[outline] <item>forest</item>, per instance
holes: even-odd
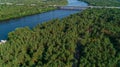
[[[30,15],[41,13],[46,12],[52,10],[56,9],[54,8],[56,7],[51,7],[48,5],[55,5],[55,4],[59,5],[63,5],[67,4],[67,0],[0,0],[0,3],[8,3],[8,5],[6,4],[0,4],[0,21],[7,20],[14,18],[17,18]],[[12,5],[9,4],[13,3],[12,4]],[[19,5],[14,5],[17,4]],[[20,5],[23,4],[25,5]],[[33,5],[35,6],[32,6]]]
[[[18,28],[14,31],[10,33],[9,34],[8,42],[5,44],[0,45],[0,67],[74,67],[120,67],[120,18],[120,10],[118,9],[106,9],[102,8],[104,9],[88,9],[83,11],[83,12],[72,15],[63,19],[57,19],[47,22],[38,25],[32,29],[28,27],[22,28]]]
[[[1,44],[0,47],[0,67],[120,67],[120,16],[120,10],[118,9],[104,9],[106,8],[98,9],[93,8],[91,9],[87,9],[79,13],[74,14],[62,19],[55,19],[38,25],[32,29],[28,27],[22,28],[18,28],[14,31],[10,32],[8,35],[8,40],[5,44]],[[42,12],[50,10],[52,10],[55,8],[50,8],[42,9],[40,9],[45,7],[33,6],[29,7],[28,6],[30,5],[22,6],[11,6],[4,5],[0,6],[0,20],[8,19],[16,17],[24,16]],[[99,5],[106,6],[104,5],[111,6],[119,6],[119,2],[116,0],[104,0],[104,2],[101,1],[103,0],[83,0],[90,4],[95,5]],[[8,1],[16,3],[17,0],[8,0]],[[48,0],[52,3],[53,0]],[[53,2],[58,3],[57,0]],[[45,4],[41,5],[45,6]],[[64,3],[59,3],[61,4],[63,4]],[[60,1],[63,2],[63,0]],[[3,1],[5,0],[0,0]],[[29,0],[24,0],[27,1]]]
[[[116,7],[120,6],[120,0],[80,0],[88,3],[91,5],[104,6],[118,6]]]

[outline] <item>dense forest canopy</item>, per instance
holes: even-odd
[[[41,24],[38,25],[32,29],[29,29],[28,27],[17,29],[9,34],[9,39],[7,43],[0,46],[1,51],[0,52],[0,67],[27,67],[25,66],[32,67],[40,67],[38,66],[45,67],[72,67],[73,65],[76,67],[76,66],[81,67],[119,67],[120,59],[120,33],[120,10],[116,9],[88,9],[80,13],[78,13],[70,16],[61,20],[58,19]]]
[[[82,0],[80,1],[84,1],[90,4],[91,5],[104,6],[120,6],[120,0]]]
[[[0,67],[120,67],[120,18],[120,10],[118,9],[106,9],[102,8],[104,9],[89,9],[85,10],[81,13],[78,13],[70,16],[63,19],[57,19],[41,24],[38,25],[32,29],[28,27],[22,28],[18,28],[14,31],[10,33],[9,32],[8,40],[5,44],[1,44],[0,47]],[[93,5],[98,5],[99,3],[94,0],[85,0],[90,3],[94,2],[95,4]],[[100,2],[102,6],[104,4],[108,5],[108,3],[112,3],[109,1],[116,1],[114,0],[108,0],[107,4],[102,2],[101,3],[102,0]],[[106,0],[103,1],[106,2]],[[2,8],[4,7],[3,5]]]

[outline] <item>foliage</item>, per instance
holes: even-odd
[[[9,34],[9,38],[7,43],[0,46],[0,67],[119,67],[120,65],[120,18],[120,13],[119,9],[88,9],[80,13],[78,13],[74,15],[72,15],[61,20],[58,19],[50,21],[46,23],[40,24],[33,28],[34,29],[30,29],[27,27],[23,28],[19,28]],[[28,5],[24,6],[9,6],[3,5],[0,13],[2,19],[7,18],[19,17],[21,16],[33,14],[53,9],[54,8],[46,8],[45,10],[41,9],[46,7],[44,3],[43,5],[41,5],[44,7],[34,6],[29,7]],[[119,6],[119,2],[116,0],[104,0],[103,2],[98,0],[94,0],[94,4],[92,0],[83,0],[93,5],[111,6],[111,5],[115,6]],[[9,7],[10,13],[6,11]],[[52,3],[56,1],[50,0],[51,4]],[[12,14],[11,12],[12,12],[16,13],[16,14]],[[17,12],[20,14],[16,15],[17,14],[18,13]],[[9,1],[12,2],[12,1],[13,0]],[[25,9],[20,9],[23,8]]]
[[[120,0],[82,0],[80,1],[84,1],[90,4],[91,5],[104,6],[120,6]]]
[[[1,51],[0,52],[0,67],[70,67],[74,66],[83,67],[119,67],[120,53],[120,46],[119,48],[120,42],[120,16],[120,11],[117,9],[88,9],[80,13],[78,13],[70,16],[61,20],[58,19],[50,21],[46,23],[40,24],[33,28],[34,29],[29,29],[28,27],[22,28],[17,29],[9,34],[9,38],[7,43],[0,46]]]

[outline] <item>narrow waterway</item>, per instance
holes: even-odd
[[[0,40],[3,40],[8,38],[8,33],[15,30],[17,28],[19,28],[27,26],[31,28],[36,26],[36,25],[50,20],[58,18],[60,19],[75,13],[79,12],[80,11],[72,10],[55,10],[53,11],[52,11],[40,14],[29,16],[17,19],[12,19],[8,21],[6,21],[0,22]],[[68,0],[68,5],[66,6],[88,6],[88,4],[87,3],[75,0]]]

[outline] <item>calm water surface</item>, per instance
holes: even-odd
[[[53,19],[58,18],[60,19],[75,13],[79,12],[80,11],[72,10],[55,10],[53,11],[52,11],[40,14],[29,16],[17,19],[12,19],[8,21],[4,21],[1,23],[0,21],[0,40],[3,40],[8,38],[8,33],[15,30],[17,28],[19,28],[27,26],[31,28],[35,27],[36,25],[42,23]],[[68,0],[68,5],[66,6],[88,6],[88,4],[80,1],[74,0]]]

